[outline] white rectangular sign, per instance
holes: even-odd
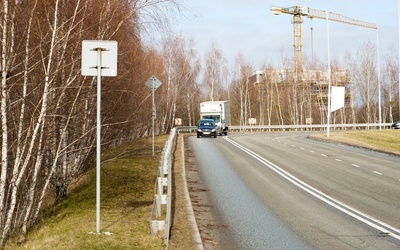
[[[81,74],[85,76],[97,76],[98,58],[98,49],[101,49],[101,76],[117,76],[117,41],[112,41],[90,40],[83,40],[82,43],[82,61]]]
[[[332,97],[331,98],[331,112],[332,112],[343,107],[344,107],[345,91],[345,87],[336,87],[336,86],[331,88],[332,91],[331,92]]]

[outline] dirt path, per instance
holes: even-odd
[[[225,226],[219,222],[218,216],[214,214],[208,195],[208,190],[204,189],[195,159],[187,142],[187,137],[179,134],[176,149],[174,155],[174,164],[173,183],[174,197],[172,211],[173,221],[168,249],[203,249],[221,249],[221,245],[219,241],[220,237],[220,229],[223,229]],[[193,229],[188,210],[188,205],[185,199],[185,193],[182,175],[182,142],[183,138],[185,143],[184,148],[187,189],[188,188],[197,227],[201,237],[202,246],[196,242],[196,233]]]

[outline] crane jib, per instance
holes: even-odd
[[[337,13],[329,12],[321,10],[311,9],[309,8],[307,17],[311,18],[328,19],[329,21],[333,21],[348,24],[362,27],[366,28],[377,29],[377,25],[374,23],[358,20],[351,18],[345,16]]]

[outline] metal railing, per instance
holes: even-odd
[[[158,176],[156,180],[155,187],[155,195],[151,215],[150,226],[152,234],[156,234],[160,231],[164,230],[164,240],[167,246],[169,238],[171,225],[172,185],[171,177],[172,177],[171,169],[172,165],[172,153],[176,138],[177,129],[173,127],[163,149],[158,170]]]
[[[326,124],[313,124],[311,125],[257,125],[235,126],[229,126],[229,132],[236,132],[267,131],[313,131],[326,130],[327,126]],[[330,128],[334,130],[347,130],[370,129],[379,129],[379,123],[364,123],[360,124],[330,124]],[[178,128],[178,133],[191,133],[196,132],[196,126],[182,126]],[[385,129],[390,128],[391,123],[382,123],[380,128]]]

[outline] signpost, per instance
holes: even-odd
[[[146,81],[145,85],[152,90],[152,156],[154,156],[154,122],[156,114],[154,98],[154,91],[162,84],[160,80],[158,79],[153,75]]]
[[[100,189],[101,145],[101,76],[117,76],[117,41],[84,40],[82,43],[82,55],[81,74],[84,76],[97,76],[97,127],[96,132],[97,136],[96,145],[96,230],[100,235]]]

